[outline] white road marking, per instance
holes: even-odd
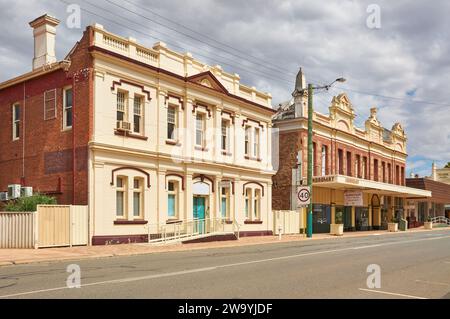
[[[416,280],[416,282],[420,283],[431,284],[445,286],[450,286],[450,283],[438,282],[429,281],[423,280]]]
[[[396,293],[389,292],[383,291],[378,290],[370,289],[359,288],[359,290],[374,293],[383,294],[395,296],[408,298],[415,299],[428,299],[428,298],[416,296],[409,295]]]
[[[386,246],[402,244],[408,244],[416,242],[445,239],[450,238],[450,236],[441,236],[443,237],[438,237],[392,242],[356,247],[350,247],[338,249],[305,253],[293,255],[256,260],[244,262],[220,265],[216,266],[174,272],[138,277],[134,277],[97,282],[82,284],[80,288],[83,287],[95,286],[99,285],[120,283],[147,280],[193,273],[203,272],[215,270],[222,268],[234,267],[238,266],[262,263],[267,262],[311,256],[338,252],[349,251],[357,249],[368,249],[370,248]],[[61,287],[31,291],[6,295],[1,295],[0,298],[6,298],[55,291],[67,289],[71,289],[66,286]],[[78,288],[71,288],[76,289]]]

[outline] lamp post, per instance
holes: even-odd
[[[328,90],[334,83],[339,82],[343,83],[347,80],[343,78],[339,78],[334,81],[328,85],[315,87],[311,84],[308,84],[308,139],[308,160],[307,183],[310,190],[310,203],[308,207],[307,218],[307,237],[310,238],[312,237],[312,224],[313,220],[312,209],[313,206],[312,201],[312,194],[313,164],[313,96],[314,90],[324,89]]]

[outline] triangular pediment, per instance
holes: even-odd
[[[226,88],[220,82],[210,71],[206,71],[189,77],[187,77],[187,81],[218,91],[222,93],[228,94],[228,92]]]

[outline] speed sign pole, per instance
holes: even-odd
[[[311,200],[308,206],[307,211],[307,237],[310,238],[312,237],[312,193],[313,189],[312,185],[313,169],[313,140],[312,142],[313,136],[313,87],[310,83],[308,86],[308,162],[307,183],[310,188]]]

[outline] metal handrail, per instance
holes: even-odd
[[[154,243],[161,242],[163,243],[192,239],[196,237],[202,237],[222,232],[222,234],[226,232],[227,223],[225,222],[226,218],[208,218],[206,219],[193,219],[178,221],[177,223],[167,224],[155,223],[146,225],[148,232],[148,243]],[[232,233],[237,234],[237,238],[239,239],[240,231],[240,226],[234,218],[230,226]]]
[[[450,226],[450,219],[447,218],[443,216],[439,216],[431,218],[431,222],[433,223],[440,224],[446,224]]]

